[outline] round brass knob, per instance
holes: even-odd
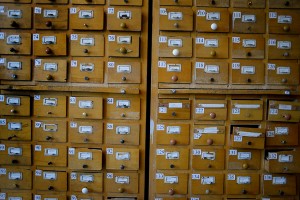
[[[49,190],[54,190],[54,187],[53,186],[49,186],[48,189]]]
[[[52,54],[52,52],[51,48],[47,47],[45,51],[47,55],[48,54]]]
[[[249,145],[252,145],[252,143],[253,142],[249,141],[248,140],[247,145],[251,146]]]
[[[90,78],[86,76],[85,78],[84,76],[84,80],[88,81],[89,79]]]
[[[207,188],[205,191],[205,194],[209,194],[210,192],[209,188],[208,190]]]
[[[47,81],[48,80],[53,80],[53,76],[49,74],[46,76]]]
[[[283,196],[285,194],[284,191],[280,190],[278,191],[279,193],[279,195]]]
[[[283,140],[282,142],[281,140],[281,144],[287,144],[287,141]]]
[[[121,193],[125,192],[124,191],[124,189],[122,188],[118,188],[118,192]]]
[[[12,164],[18,164],[20,162],[17,160],[12,160]]]
[[[174,75],[175,76],[171,76],[173,77],[171,78],[173,82],[176,82],[178,80],[178,76]]]
[[[83,52],[84,53],[88,53],[89,52],[88,49],[84,49]]]
[[[212,165],[210,164],[209,163],[207,167],[209,168],[212,168]]]
[[[82,168],[88,168],[88,165],[84,164],[83,163]]]
[[[14,184],[15,189],[16,188],[19,188],[19,185],[18,184]]]
[[[127,114],[123,113],[122,112],[121,117],[125,117],[126,115]]]
[[[10,24],[10,26],[15,28],[19,27],[19,25],[16,21],[12,21]]]
[[[216,3],[215,0],[212,0],[211,3],[213,5],[217,4]]]
[[[52,137],[51,136],[47,136],[46,139],[47,141],[52,139]]]
[[[49,163],[48,161],[48,165],[53,165],[53,162],[50,161]]]
[[[175,139],[171,139],[170,142],[171,145],[176,145],[177,141]]]
[[[290,26],[286,25],[282,27],[284,28],[283,29],[285,32],[289,32],[290,30]]]
[[[216,117],[216,113],[213,112],[209,114],[211,119],[215,119]]]
[[[126,77],[122,77],[122,81],[126,81],[128,79]]]
[[[290,120],[291,119],[291,115],[289,114],[284,114],[283,116],[286,120]]]
[[[176,117],[174,116],[176,116],[176,112],[172,112],[172,116]]]
[[[207,139],[207,141],[206,141],[208,145],[212,145],[213,143],[213,139]]]
[[[248,169],[249,167],[250,166],[246,163],[245,162],[242,166],[243,169]]]
[[[290,2],[288,1],[286,1],[284,5],[288,7],[289,5],[290,7]]]
[[[280,81],[283,83],[287,83],[287,79],[285,78],[284,78]]]
[[[124,164],[123,166],[122,164],[120,167],[121,170],[124,170],[125,168]]]
[[[214,50],[210,52],[211,57],[212,56],[216,56],[216,50],[215,52]]]
[[[288,51],[287,53],[286,51],[283,55],[284,57],[288,57],[289,55]]]
[[[119,52],[123,54],[127,54],[128,51],[127,50],[125,47],[121,47],[119,50]]]
[[[17,110],[13,109],[11,109],[10,112],[16,114],[17,112]]]
[[[243,194],[247,194],[247,192],[244,188],[241,192]]]
[[[175,166],[176,165],[172,164],[170,166],[171,169],[175,168]]]
[[[168,195],[174,195],[175,193],[176,192],[172,189],[169,189],[168,193],[170,194]]]
[[[178,49],[174,49],[172,52],[173,55],[175,56],[179,56],[180,52]]]
[[[249,56],[252,56],[252,54],[253,53],[249,52],[248,51],[247,56],[251,57]]]
[[[250,78],[249,77],[246,81],[249,83],[251,83],[252,82]]]
[[[210,78],[210,82],[214,82],[216,80],[214,78]]]
[[[13,79],[17,79],[18,76],[16,74],[12,74],[11,77]]]
[[[87,29],[88,25],[88,24],[85,23],[83,24]]]
[[[18,50],[12,47],[11,49],[10,47],[10,52],[15,53],[19,52],[18,51]]]
[[[89,115],[85,112],[81,114],[83,115],[81,116],[87,117]]]
[[[45,23],[46,27],[52,27],[52,22],[50,21],[48,21]]]
[[[85,188],[81,188],[83,189],[81,190],[83,194],[87,194],[89,192],[88,188],[84,187]]]
[[[174,23],[174,27],[177,28],[179,27],[179,24],[178,23]]]
[[[248,1],[248,6],[252,6],[253,4],[253,2],[252,1]]]
[[[127,24],[123,22],[120,24],[121,29],[122,28],[127,28]]]
[[[120,141],[121,144],[124,144],[125,142],[124,138],[123,140],[122,138]]]

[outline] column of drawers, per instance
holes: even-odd
[[[297,153],[299,149],[298,127],[299,123],[297,106],[299,101],[299,31],[294,22],[299,16],[299,5],[293,1],[276,1],[196,0],[180,0],[176,1],[160,0],[153,3],[153,20],[152,89],[152,112],[151,146],[150,159],[153,167],[150,171],[150,190],[149,199],[159,200],[178,199],[299,199],[299,174]],[[275,126],[277,131],[275,136]]]
[[[58,0],[54,1],[30,0],[5,0],[0,3],[0,41],[1,45],[0,56],[0,105],[1,109],[0,116],[1,147],[0,156],[4,158],[0,163],[0,178],[5,184],[0,186],[0,199],[30,199],[39,200],[54,199],[59,200],[74,199],[131,199],[145,199],[145,167],[146,115],[148,32],[148,1],[84,0]]]

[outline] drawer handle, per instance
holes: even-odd
[[[280,196],[282,196],[286,193],[284,191],[280,190],[278,191]]]
[[[125,168],[124,164],[123,166],[122,164],[120,167],[121,170],[124,170]]]
[[[120,193],[124,193],[125,191],[126,190],[122,188],[118,188],[118,192]]]
[[[217,52],[216,54],[216,51],[211,51],[210,54],[212,56],[216,56]]]
[[[82,164],[82,168],[88,168],[88,165],[84,164],[83,166]]]
[[[251,52],[247,52],[247,56],[250,57],[252,56],[252,53]]]
[[[122,54],[124,55],[131,52],[133,51],[125,48],[126,47],[121,47],[118,51]]]
[[[84,142],[88,142],[90,140],[88,138],[84,138]]]
[[[51,136],[47,136],[46,139],[48,141],[53,139]]]
[[[10,52],[15,53],[19,52],[18,51],[18,50],[14,48],[10,48]]]
[[[253,2],[252,1],[248,1],[248,6],[252,6],[253,4]]]
[[[283,29],[285,32],[289,32],[290,30],[290,26],[286,25],[282,27],[284,28]]]
[[[171,145],[176,145],[177,141],[175,139],[171,139],[170,142]]]
[[[17,160],[12,160],[12,164],[18,164],[20,162]]]
[[[84,23],[83,26],[86,26],[84,27],[88,28],[88,24]]]
[[[208,190],[207,188],[205,191],[205,194],[209,194],[210,192],[209,188]]]
[[[124,3],[128,3],[130,1],[128,0],[124,0]]]
[[[127,28],[127,24],[123,22],[120,24],[120,27],[124,29]]]
[[[88,54],[87,53],[89,52],[88,49],[84,49],[83,52],[84,53]]]
[[[286,1],[284,5],[288,7],[289,5],[290,7],[290,2],[288,1]]]
[[[54,187],[53,186],[49,186],[48,189],[49,190],[54,190]]]
[[[121,117],[126,117],[126,115],[127,114],[123,113],[122,112]]]
[[[285,172],[289,171],[288,170],[288,167],[284,167],[283,170]]]
[[[243,194],[247,194],[247,190],[244,189],[240,192]]]
[[[171,195],[174,195],[175,193],[174,189],[169,189],[168,193]]]
[[[11,77],[13,79],[17,79],[18,75],[14,74],[12,74]]]
[[[216,117],[216,113],[212,112],[211,114],[210,112],[210,117],[211,119],[215,119]]]
[[[281,140],[281,144],[287,144],[287,141],[283,140],[282,142]]]
[[[88,81],[89,79],[90,78],[86,76],[85,78],[84,76],[84,80]]]
[[[53,80],[53,76],[49,74],[46,76],[47,81],[48,80]]]
[[[218,25],[216,23],[212,23],[211,25],[211,29],[214,30],[214,31],[218,29]]]
[[[212,145],[214,141],[212,140],[214,139],[207,139],[207,143],[208,145]]]
[[[214,78],[210,78],[210,82],[214,82],[216,80]]]
[[[83,189],[81,190],[83,194],[87,194],[89,192],[88,188],[84,187],[85,188],[81,188]]]
[[[52,27],[52,25],[53,25],[51,21],[48,21],[45,23],[46,27]]]
[[[209,168],[212,168],[212,165],[210,164],[209,163],[207,167]]]
[[[48,165],[53,165],[53,162],[50,161],[49,163],[48,161]]]
[[[54,114],[50,111],[46,113],[49,115]]]
[[[175,168],[175,166],[176,165],[172,164],[170,166],[171,169]]]
[[[88,114],[84,112],[85,113],[82,113],[83,118],[84,117],[87,117],[88,115]]]
[[[216,4],[215,0],[212,0],[211,3],[211,5],[216,5]]]
[[[125,142],[124,138],[123,140],[122,138],[120,141],[121,144],[124,144]]]
[[[251,146],[249,145],[252,145],[252,143],[253,142],[249,141],[248,140],[247,145]]]
[[[179,24],[178,23],[174,23],[174,27],[177,28],[179,28]]]
[[[18,113],[18,111],[14,109],[11,109],[10,112],[14,114]]]
[[[172,55],[177,56],[179,56],[180,52],[178,49],[174,49],[172,52]]]
[[[174,0],[175,3],[178,3],[180,1],[178,0]]]
[[[283,83],[287,83],[287,79],[285,78],[284,78],[280,81]]]
[[[249,77],[246,81],[246,82],[251,83],[252,81]]]
[[[51,49],[52,48],[47,47],[45,51],[47,55],[48,54],[52,54],[53,53]]]
[[[283,55],[284,57],[288,57],[289,55],[288,51],[287,53],[286,51]]]
[[[250,166],[246,163],[245,162],[242,166],[243,169],[248,169],[249,167]]]
[[[174,75],[175,76],[171,76],[173,77],[171,78],[173,82],[179,81],[178,80],[178,76]]]
[[[284,114],[283,116],[286,120],[290,120],[291,119],[291,115],[289,114]]]
[[[14,184],[15,189],[16,188],[19,188],[19,185],[18,184]]]
[[[126,81],[128,79],[126,77],[122,77],[122,81]]]
[[[8,136],[8,140],[13,140],[11,139],[18,137],[15,135],[13,135],[9,137]]]
[[[10,24],[11,27],[18,28],[19,26],[19,25],[16,21],[12,21]]]
[[[174,116],[176,116],[176,112],[172,112],[172,116],[176,117]]]

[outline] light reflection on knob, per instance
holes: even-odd
[[[174,56],[178,56],[180,53],[181,52],[177,49],[174,49],[172,52],[172,53]]]
[[[89,192],[87,188],[82,188],[82,192],[83,194],[87,194]]]
[[[216,23],[212,23],[211,26],[212,31],[213,30],[217,30],[218,26]]]

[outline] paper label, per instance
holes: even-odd
[[[201,155],[201,149],[193,149],[192,152],[193,155]]]
[[[272,175],[264,175],[264,180],[267,181],[273,180],[272,179]]]
[[[159,107],[159,113],[167,113],[167,107]]]
[[[238,160],[251,160],[251,152],[238,152]]]
[[[108,130],[112,130],[114,128],[114,124],[110,123],[107,123],[106,127]]]
[[[169,184],[177,184],[179,179],[178,176],[165,176],[164,179],[164,183]]]
[[[0,119],[0,126],[5,126],[6,124],[6,119]]]
[[[165,130],[165,125],[163,124],[157,124],[156,129],[157,131],[161,131]]]
[[[287,184],[287,180],[286,177],[273,177],[272,182],[273,185],[283,185]]]
[[[163,149],[156,149],[156,155],[165,155],[165,150]]]
[[[236,151],[238,150],[230,149],[229,151],[229,155],[236,156],[238,152]]]
[[[192,174],[192,180],[200,180],[200,176],[201,178],[200,174]]]
[[[227,176],[227,180],[235,180],[236,179],[235,174],[228,174]]]
[[[272,115],[278,115],[278,109],[269,109],[269,114]]]
[[[169,103],[169,106],[167,107],[172,108],[182,108],[183,106],[183,104],[181,103]]]
[[[270,152],[268,154],[268,159],[271,160],[277,160],[277,154],[278,153]]]
[[[160,15],[168,15],[166,8],[160,8]]]

